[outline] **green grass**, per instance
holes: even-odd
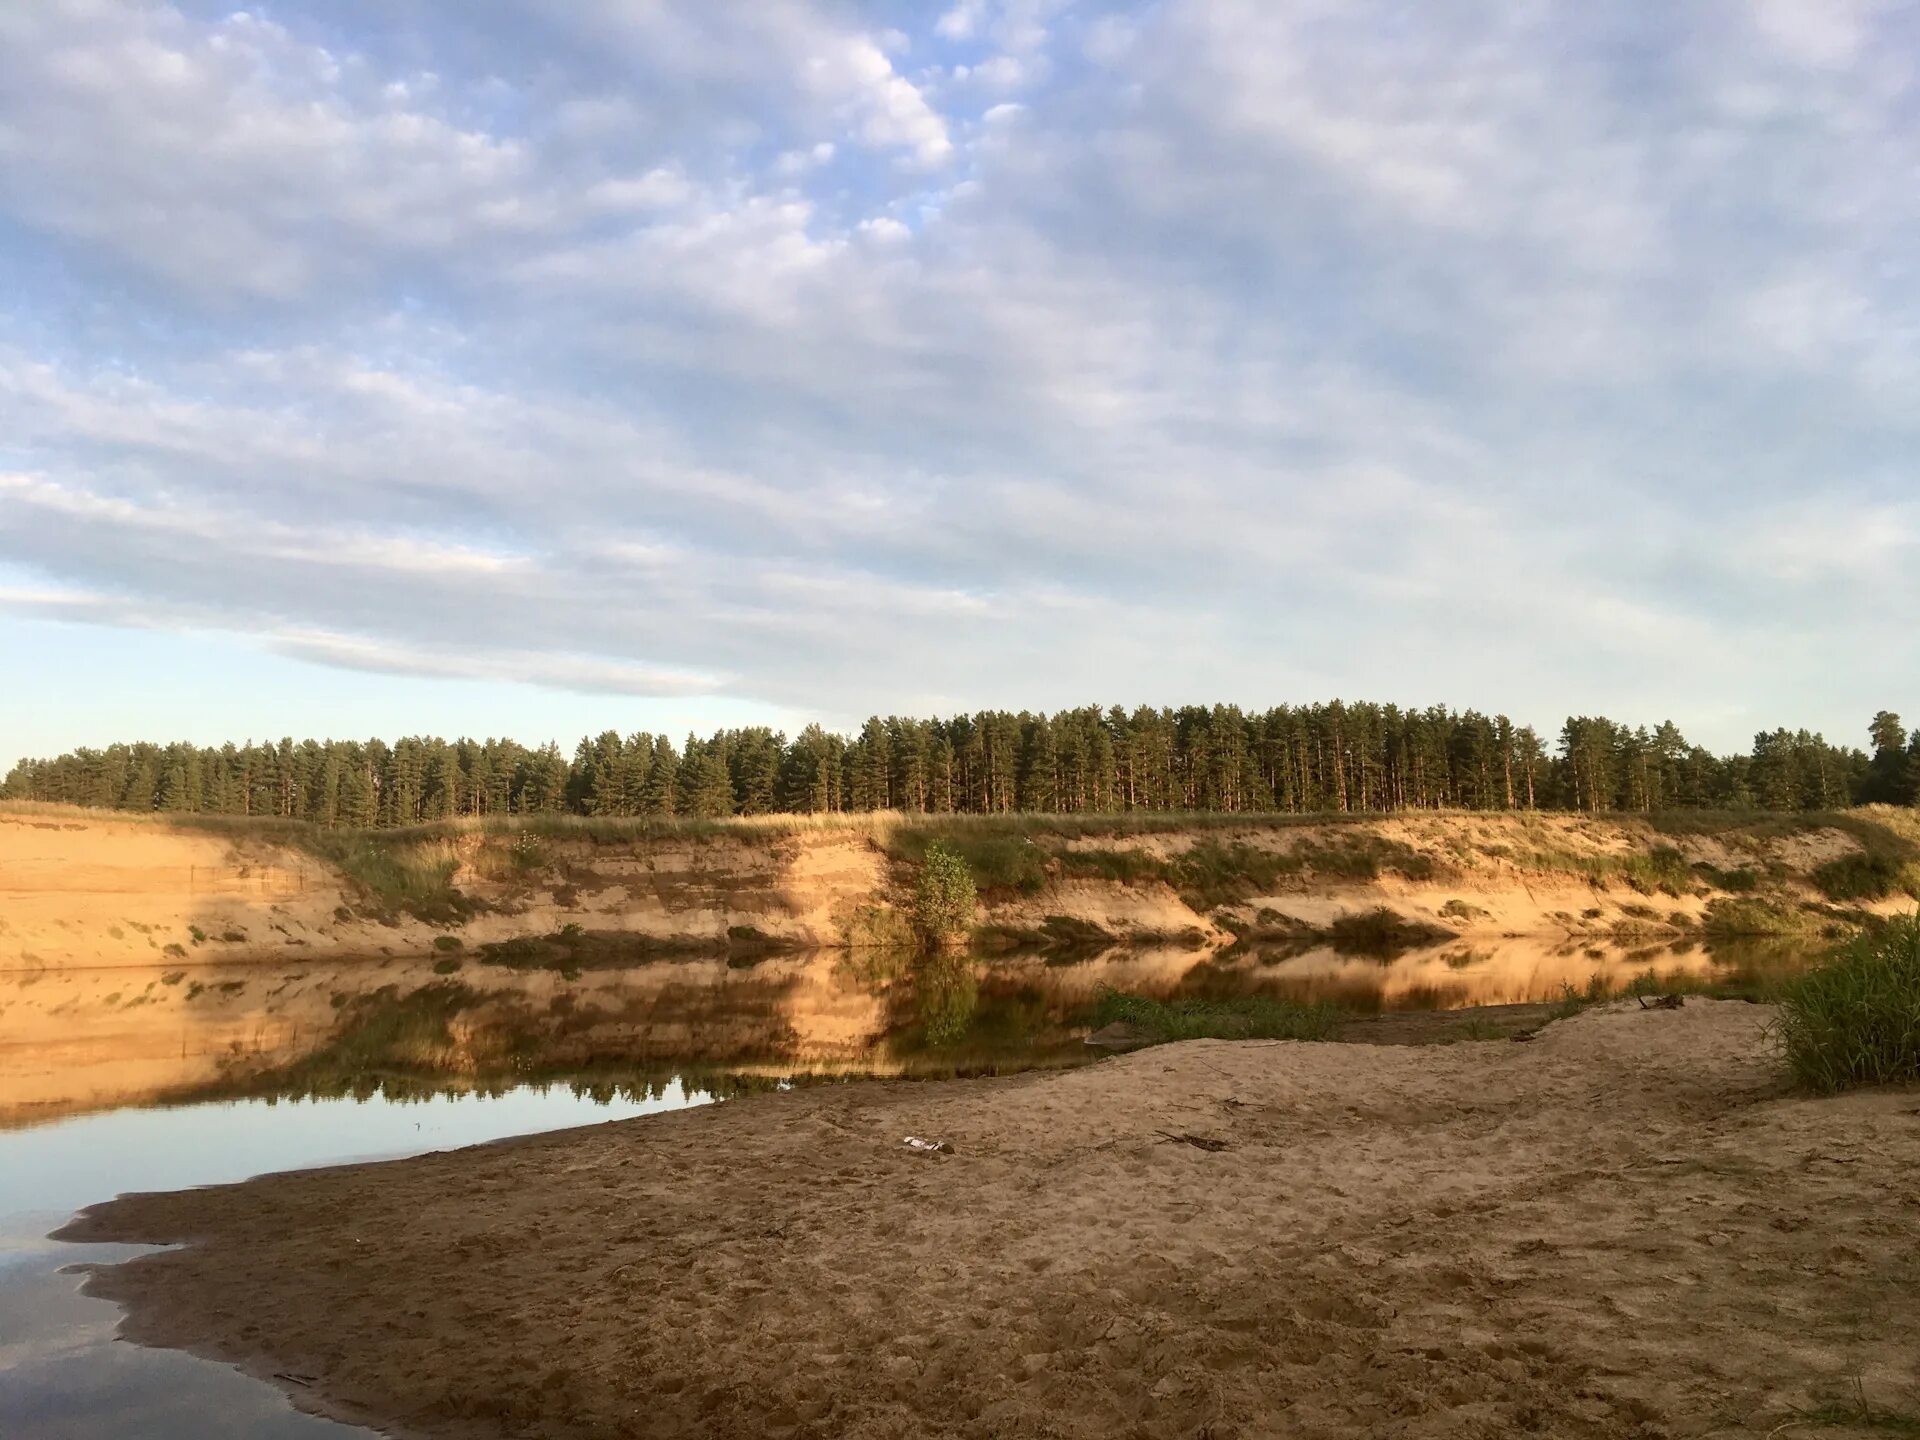
[[[1709,885],[1732,894],[1751,894],[1760,888],[1762,875],[1751,866],[1742,866],[1727,870],[1707,862],[1699,862],[1691,868]]]
[[[1549,1015],[1550,1021],[1567,1019],[1614,997],[1614,988],[1605,977],[1596,973],[1590,977],[1584,989],[1563,983],[1559,998],[1555,1001]]]
[[[1920,1081],[1920,917],[1903,917],[1859,937],[1782,989],[1777,1028],[1788,1066],[1800,1085],[1823,1094],[1860,1086]]]
[[[1618,862],[1619,873],[1629,886],[1643,894],[1661,893],[1677,897],[1690,889],[1694,878],[1691,868],[1681,852],[1671,846],[1656,846],[1647,855],[1629,855]]]
[[[1713,900],[1707,907],[1702,923],[1702,931],[1710,939],[1796,936],[1811,934],[1816,928],[1814,921],[1804,913],[1774,902],[1754,898],[1741,897]]]
[[[1202,1038],[1318,1040],[1331,1037],[1342,1013],[1330,1004],[1297,1002],[1264,994],[1215,999],[1195,998],[1160,1001],[1138,994],[1103,988],[1095,1001],[1090,1021],[1095,1028],[1121,1022],[1155,1043]]]
[[[1169,870],[1165,863],[1144,851],[1106,848],[1076,848],[1063,851],[1057,856],[1063,875],[1073,878],[1093,879],[1127,885],[1168,878]]]
[[[335,830],[302,827],[291,835],[307,851],[344,873],[376,911],[386,917],[402,912],[432,924],[455,925],[471,917],[479,907],[451,883],[459,862],[446,845],[425,844],[406,831],[378,832]]]
[[[902,826],[893,831],[886,845],[891,858],[922,866],[937,845],[962,859],[979,891],[1036,894],[1048,883],[1048,853],[1023,833],[994,829],[944,825],[937,827]]]

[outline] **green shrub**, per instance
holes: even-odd
[[[1764,900],[1748,898],[1715,899],[1708,904],[1702,923],[1703,930],[1708,937],[1752,937],[1798,935],[1809,931],[1813,926],[1804,915]]]
[[[444,844],[424,843],[397,833],[310,829],[300,828],[292,836],[311,853],[342,871],[367,898],[389,913],[406,913],[432,924],[455,924],[470,918],[480,907],[451,883],[459,862]]]
[[[1165,878],[1168,868],[1155,857],[1143,851],[1105,848],[1082,848],[1062,851],[1058,856],[1063,874],[1075,878],[1099,879],[1129,885],[1145,880]]]
[[[444,935],[435,937],[432,942],[433,949],[441,951],[452,952],[463,950],[463,940],[456,936]]]
[[[896,828],[886,844],[891,856],[911,864],[922,864],[936,845],[964,861],[980,891],[1012,891],[1024,894],[1038,894],[1048,882],[1048,853],[1018,829],[928,819]],[[1022,817],[993,817],[1014,820]]]
[[[1694,867],[1696,873],[1712,885],[1733,894],[1750,894],[1759,888],[1760,876],[1756,870],[1748,866],[1725,870],[1704,861]]]
[[[1390,960],[1413,949],[1441,944],[1454,938],[1452,931],[1404,917],[1385,906],[1357,914],[1341,916],[1333,921],[1326,932],[1335,952]]]
[[[1823,864],[1811,872],[1814,885],[1830,899],[1836,901],[1881,900],[1908,884],[1906,868],[1899,860],[1884,854],[1851,854]]]
[[[858,907],[848,920],[846,927],[846,942],[849,949],[856,952],[877,951],[887,952],[911,950],[916,940],[911,925],[902,913],[890,907],[878,905]]]
[[[972,926],[977,900],[977,893],[972,873],[965,859],[943,842],[936,841],[929,846],[916,881],[912,910],[915,929],[929,947],[942,948],[965,938]]]
[[[1857,1086],[1920,1081],[1920,917],[1909,917],[1886,924],[1850,943],[1783,989],[1777,1029],[1789,1067],[1799,1084],[1825,1094]]]
[[[1203,914],[1217,907],[1273,892],[1282,876],[1298,874],[1303,864],[1297,856],[1279,854],[1240,843],[1224,844],[1210,838],[1198,841],[1169,863],[1170,880],[1186,905]]]
[[[1456,898],[1450,900],[1440,908],[1439,914],[1444,918],[1468,922],[1483,918],[1490,918],[1490,912],[1463,900]]]
[[[1682,894],[1692,881],[1692,870],[1680,851],[1670,846],[1658,846],[1645,856],[1628,856],[1620,862],[1620,872],[1630,887],[1643,894],[1664,893],[1674,897]]]

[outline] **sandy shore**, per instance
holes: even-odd
[[[855,1085],[817,1089],[384,1165],[316,1171],[96,1207],[66,1232],[84,1239],[190,1243],[95,1274],[89,1288],[127,1304],[131,1337],[225,1358],[281,1381],[300,1403],[416,1436],[1150,1437],[1770,1434],[1814,1407],[1864,1394],[1872,1404],[1920,1413],[1920,1091],[1882,1092],[1818,1102],[1785,1095],[1766,1051],[1764,1008],[1696,1000],[1677,1012],[1612,1006],[1551,1026],[1534,1040],[1437,1047],[1201,1042],[1134,1053],[1082,1071],[968,1083]],[[916,1157],[900,1143],[910,1132],[952,1142],[952,1157]]]

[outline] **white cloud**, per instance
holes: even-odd
[[[1919,151],[1892,13],[1708,6],[1503,11],[1183,0],[1145,8],[968,2],[917,16],[903,45],[861,4],[513,3],[455,35],[423,12],[335,22],[325,6],[277,6],[274,21],[99,2],[0,10],[0,263],[17,283],[0,342],[0,562],[28,573],[0,609],[230,630],[315,663],[656,696],[715,690],[813,711],[895,710],[918,694],[1020,705],[1083,699],[1304,698],[1302,688],[1552,712],[1643,704],[1705,719],[1802,703],[1764,654],[1826,657],[1821,707],[1859,708],[1920,642],[1879,617],[1915,608],[1915,517],[1900,505],[1920,347],[1911,271]]]

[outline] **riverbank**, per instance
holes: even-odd
[[[1757,935],[1816,937],[1910,905],[1920,884],[1920,818],[1881,806],[1824,815],[1424,813],[1389,816],[777,816],[727,821],[590,821],[539,817],[373,832],[322,831],[290,821],[148,816],[15,804],[0,807],[0,971],[277,963],[426,955],[568,971],[696,954],[748,960],[795,949],[881,949],[910,937],[905,911],[920,861],[936,839],[960,853],[979,887],[975,942],[995,950],[1076,955],[1156,943],[1287,956],[1318,948],[1371,958],[1453,943],[1474,945],[1519,935],[1618,946]]]
[[[1863,1393],[1875,1406],[1920,1411],[1920,1094],[1905,1090],[1810,1101],[1784,1093],[1761,1006],[1691,999],[1681,1010],[1606,1005],[1549,1025],[1532,1039],[1432,1047],[1200,1042],[1136,1052],[1081,1070],[990,1081],[824,1087],[396,1163],[271,1177],[239,1186],[118,1200],[76,1220],[66,1237],[185,1246],[93,1274],[89,1289],[127,1304],[130,1337],[227,1359],[280,1384],[301,1404],[415,1436],[1170,1436],[1758,1433]],[[952,1156],[917,1156],[900,1142],[910,1133],[951,1143]]]

